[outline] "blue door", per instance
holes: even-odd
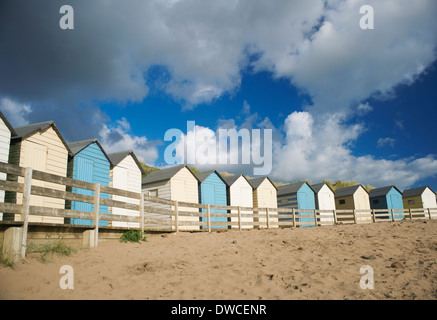
[[[74,158],[74,169],[75,173],[73,178],[79,180],[91,183],[94,183],[94,161],[85,158],[79,157]],[[72,201],[72,210],[84,211],[89,212],[94,212],[94,204],[74,201]],[[92,226],[94,223],[93,219],[83,219],[71,218],[71,224]],[[73,187],[72,192],[74,193],[91,196],[94,196],[94,191],[90,190]],[[102,221],[98,221],[100,226],[106,226],[108,221]]]
[[[214,204],[227,205],[224,203],[220,203],[223,202],[220,198],[222,191],[220,187],[216,185],[209,183],[202,183],[201,188],[201,203],[206,204]],[[227,222],[227,217],[211,217],[211,222]],[[210,213],[226,213],[226,210],[215,209],[211,209]],[[213,226],[212,224],[211,228],[227,228],[227,226]],[[207,217],[201,217],[201,221],[207,221]],[[204,209],[201,209],[201,212],[205,213],[208,210]],[[208,228],[203,226],[202,226],[202,228]]]

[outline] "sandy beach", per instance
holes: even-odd
[[[97,248],[79,250],[68,257],[52,255],[45,263],[38,261],[39,254],[30,254],[25,262],[18,264],[13,268],[0,265],[0,299],[221,299],[225,300],[242,299],[408,299],[437,299],[437,220],[417,220],[415,221],[383,222],[374,224],[329,226],[314,228],[233,231],[205,233],[149,234],[145,243],[123,243],[116,241],[101,242]],[[74,273],[74,289],[61,289],[59,283],[62,276],[59,269],[64,265],[72,266]],[[365,265],[371,266],[374,273],[374,289],[361,289],[360,278],[370,273],[360,273],[360,268]]]

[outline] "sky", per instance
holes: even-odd
[[[315,184],[323,180],[352,180],[377,187],[395,185],[401,189],[428,185],[437,192],[437,149],[435,123],[437,116],[437,31],[437,2],[433,0],[272,0],[151,0],[147,1],[83,0],[43,1],[1,0],[0,5],[0,108],[14,127],[53,119],[68,143],[97,137],[108,153],[132,149],[139,158],[149,165],[164,167],[170,164],[164,154],[172,145],[179,162],[186,162],[191,134],[203,133],[208,146],[217,142],[219,129],[254,132],[260,130],[265,164],[270,154],[272,163],[268,176],[275,181],[289,183],[306,179]],[[222,164],[210,153],[207,164],[196,163],[194,167],[252,175],[259,163],[243,163],[243,156],[258,149],[252,141],[228,149],[240,158],[237,164]],[[360,23],[369,24],[369,11],[359,13],[364,4],[373,8],[373,29],[362,29]],[[180,136],[167,142],[164,135],[171,129],[179,129]],[[71,5],[72,11],[60,13],[60,7]],[[187,121],[195,121],[195,129],[187,130]],[[74,29],[61,29],[62,21],[69,24]],[[263,147],[271,141],[271,151]],[[270,141],[266,132],[273,133]]]

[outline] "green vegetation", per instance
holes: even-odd
[[[355,181],[343,181],[339,180],[335,182],[333,182],[329,180],[323,180],[323,182],[329,185],[334,191],[337,189],[351,186],[358,185],[359,183]],[[365,189],[369,192],[370,190],[374,189],[374,187],[370,185],[363,185]]]
[[[145,162],[140,162],[140,163],[142,167],[146,173],[147,174],[142,175],[142,178],[146,177],[149,174],[154,171],[156,171],[160,170],[160,168],[149,166],[144,163]],[[193,173],[198,174],[196,173],[200,173],[200,171],[194,167],[190,166],[189,167]]]
[[[159,168],[153,167],[147,165],[143,162],[140,162],[140,163],[142,167],[146,173],[141,177],[143,178],[149,174],[151,172],[159,170]]]
[[[3,257],[1,254],[3,251],[3,247],[0,247],[0,261],[2,262],[5,267],[9,267],[13,269],[15,267],[15,263],[11,261],[8,261],[10,260],[6,257]]]
[[[120,240],[122,242],[134,242],[147,241],[145,236],[141,230],[129,230],[121,235]]]
[[[38,246],[30,245],[27,251],[29,253],[40,253],[41,255],[39,260],[42,262],[47,262],[49,254],[50,255],[51,255],[55,254],[59,256],[69,256],[73,253],[77,251],[61,241],[59,241],[55,243],[50,243],[43,245]]]

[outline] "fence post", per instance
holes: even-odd
[[[21,260],[25,259],[26,250],[27,244],[27,236],[29,216],[30,202],[33,169],[29,167],[25,169],[24,183],[23,190],[23,198],[22,205],[23,207],[21,215],[21,219],[23,222],[23,226],[21,246]]]
[[[295,214],[295,210],[293,207],[292,212],[293,229],[294,228],[296,228],[296,221]]]
[[[395,210],[391,209],[392,222],[396,221],[395,220],[394,215],[394,211]]]
[[[242,207],[238,206],[238,227],[240,232],[242,230],[241,217],[241,208]],[[232,226],[231,227],[232,229]]]
[[[99,228],[100,208],[100,184],[95,184],[94,187],[94,215],[95,235],[95,241],[94,241],[96,248],[98,245],[98,238]]]
[[[376,223],[375,211],[376,210],[372,209],[372,214],[373,222]]]
[[[334,208],[333,213],[334,221],[334,225],[338,224],[337,223],[337,218],[336,211]]]
[[[431,217],[431,211],[429,207],[428,210],[429,219],[433,219]]]
[[[176,232],[179,232],[179,228],[178,221],[179,218],[178,213],[178,202],[176,199],[175,204],[175,226]]]
[[[316,209],[314,209],[314,219],[315,227],[317,227],[318,226],[317,219]]]
[[[144,195],[142,192],[140,195],[140,206],[139,210],[140,216],[140,225],[142,232],[143,235],[144,233],[145,226],[144,215]]]
[[[211,221],[210,208],[210,204],[207,204],[207,222],[208,232],[211,232]]]
[[[270,227],[269,212],[269,208],[266,208],[266,219],[267,229],[271,228]]]
[[[357,222],[356,209],[353,209],[353,213],[354,223],[357,224]]]

